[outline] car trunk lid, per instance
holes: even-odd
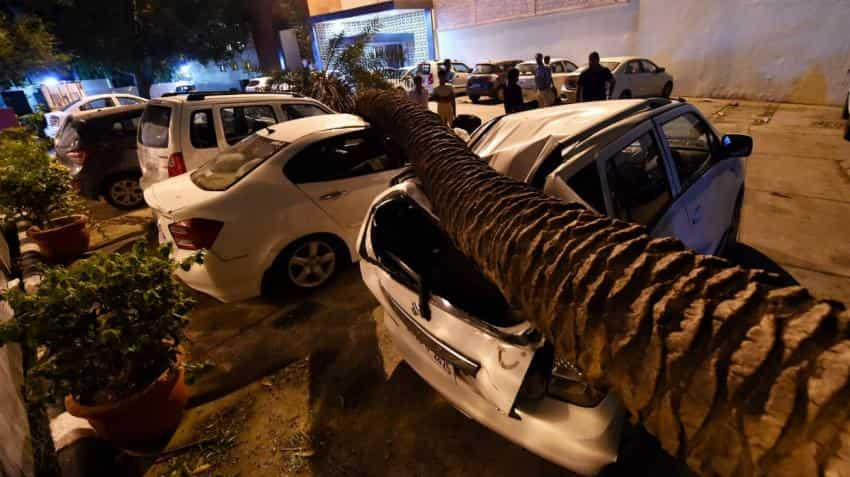
[[[403,325],[430,354],[437,369],[448,374],[458,386],[467,387],[484,398],[504,414],[510,415],[534,355],[542,340],[530,323],[516,316],[494,285],[487,281],[471,261],[454,248],[423,203],[407,197],[384,204],[376,209],[366,226],[365,240],[376,255],[365,259],[379,265],[379,289],[373,291],[396,324]]]
[[[206,200],[217,196],[221,192],[207,191],[199,188],[192,182],[191,174],[184,174],[155,184],[145,190],[144,195],[146,203],[160,215],[170,216],[189,206],[196,205]]]

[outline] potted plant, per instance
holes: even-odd
[[[97,254],[70,265],[47,270],[37,291],[29,295],[15,288],[0,296],[6,299],[15,311],[14,320],[0,326],[0,343],[17,342],[37,351],[38,357],[27,373],[31,399],[56,402],[63,398],[67,411],[73,415],[87,419],[101,437],[122,444],[135,444],[166,436],[176,428],[187,400],[187,391],[178,357],[185,324],[184,314],[192,307],[193,301],[173,276],[177,264],[169,258],[170,246],[150,248],[144,243],[139,242],[127,253]],[[193,263],[202,261],[202,255],[196,254],[178,265],[187,270]]]
[[[69,171],[48,154],[46,146],[38,138],[20,131],[7,131],[0,134],[0,214],[10,218],[21,218],[30,221],[31,227],[27,233],[39,246],[43,255],[48,261],[67,262],[85,252],[89,245],[88,217],[80,212],[85,209],[73,190]]]

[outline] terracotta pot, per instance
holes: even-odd
[[[52,262],[68,263],[88,250],[90,239],[90,234],[87,225],[88,217],[84,215],[73,215],[52,220],[48,224],[49,228],[43,230],[35,226],[30,227],[27,231],[27,235],[38,245],[45,259]]]
[[[179,369],[166,372],[144,390],[120,401],[88,406],[80,404],[71,396],[65,397],[65,408],[73,416],[87,419],[99,436],[116,444],[130,446],[146,443],[169,436],[178,426],[188,399],[188,390],[185,384],[183,370]]]

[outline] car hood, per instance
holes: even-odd
[[[195,185],[191,179],[191,172],[156,183],[144,191],[145,202],[159,214],[170,216],[188,207],[198,205],[211,198],[218,196],[221,192],[204,190]]]

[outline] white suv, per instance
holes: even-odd
[[[414,370],[465,414],[534,453],[581,474],[594,474],[617,459],[624,412],[615,395],[590,387],[575,364],[562,360],[532,323],[517,315],[495,285],[488,281],[471,260],[458,251],[442,229],[417,178],[400,176],[397,184],[376,198],[361,230],[358,249],[363,280],[384,309],[384,323],[397,349]],[[507,115],[483,125],[472,137],[470,149],[499,172],[525,182],[557,198],[583,204],[601,214],[644,225],[653,236],[674,236],[701,253],[713,253],[735,238],[744,181],[743,158],[751,154],[752,138],[738,135],[720,136],[691,104],[661,100],[629,100],[569,105]],[[506,240],[516,235],[505,230]]]
[[[143,174],[140,183],[143,189],[155,183],[197,168],[213,158],[220,152],[259,130],[286,121],[315,115],[332,114],[333,110],[318,101],[295,94],[267,93],[221,93],[199,92],[179,95],[167,95],[149,102],[141,118],[137,140],[137,152],[140,165]]]

